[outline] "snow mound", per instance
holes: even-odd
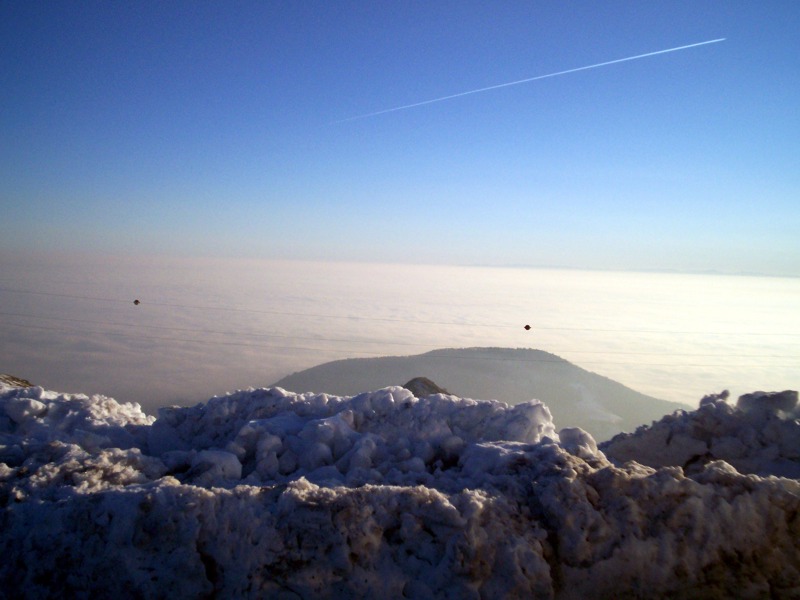
[[[172,474],[179,475],[182,469],[191,466],[183,481],[193,482],[202,471],[194,463],[197,450],[214,450],[213,459],[207,454],[205,462],[211,468],[239,461],[244,483],[256,485],[294,481],[300,477],[325,485],[362,485],[368,483],[388,483],[400,485],[430,484],[455,465],[466,448],[476,442],[503,440],[536,443],[545,438],[558,439],[549,410],[536,400],[511,407],[498,401],[480,401],[436,394],[420,399],[404,388],[391,387],[352,397],[340,397],[323,394],[296,394],[277,388],[239,392],[189,409],[173,408],[162,409],[150,432],[148,446],[151,453],[166,457]]]
[[[773,475],[800,478],[800,409],[796,390],[777,393],[754,392],[740,397],[735,408],[727,403],[728,391],[715,395],[709,395],[701,400],[699,410],[691,412],[678,411],[647,427],[641,427],[635,433],[618,435],[600,446],[608,457],[617,462],[633,460],[652,467],[679,466],[688,471],[701,469],[703,465],[716,460],[724,460],[740,472],[764,476]]]
[[[286,598],[412,597],[416,598],[743,597],[796,597],[800,592],[800,480],[742,474],[727,462],[715,460],[688,470],[671,465],[657,469],[635,462],[612,465],[588,433],[574,427],[557,433],[547,407],[536,401],[515,405],[435,394],[420,399],[404,388],[393,387],[353,396],[290,393],[280,388],[240,391],[191,408],[164,408],[155,421],[135,406],[100,396],[65,395],[34,388],[0,388],[0,553],[0,587],[14,597],[68,596]],[[664,420],[673,437],[684,435],[689,419],[730,421],[731,431],[741,431],[752,418],[790,422],[786,399],[753,403],[761,408],[745,412],[711,399],[698,411]],[[792,461],[791,432],[775,424],[776,459]],[[645,455],[644,430],[636,438]]]

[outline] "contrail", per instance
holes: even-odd
[[[384,114],[448,100],[464,96],[517,85],[543,79],[596,68],[682,50],[725,41],[725,37],[691,44],[608,61],[547,74],[463,92],[446,96],[373,112],[335,121],[334,123],[340,123],[367,118]]]

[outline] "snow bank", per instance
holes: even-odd
[[[536,401],[514,406],[437,394],[419,399],[403,388],[388,388],[351,397],[290,393],[278,388],[238,392],[194,407],[163,409],[155,422],[136,406],[101,397],[61,395],[38,388],[4,388],[0,390],[0,512],[0,588],[15,597],[84,596],[315,598],[389,597],[442,598],[745,596],[791,597],[800,593],[800,480],[742,474],[715,454],[686,470],[672,465],[657,469],[633,462],[612,464],[585,431],[572,428],[556,433],[548,408]],[[752,419],[765,419],[771,436],[769,466],[795,461],[796,429],[785,399],[771,403],[769,410],[737,410],[716,399],[695,412],[671,417],[653,427],[688,448],[700,430],[688,420],[716,421],[718,411],[729,429],[713,426],[711,441],[745,430]],[[660,455],[646,445],[647,429],[627,438],[627,450]],[[756,446],[746,444],[738,458],[745,460]]]
[[[277,388],[240,392],[189,409],[171,408],[160,410],[160,416],[149,432],[148,447],[153,455],[166,455],[174,473],[190,464],[196,451],[213,449],[220,461],[239,460],[244,483],[256,485],[294,481],[300,477],[325,485],[361,485],[367,483],[406,485],[432,485],[436,479],[446,477],[465,449],[476,442],[503,440],[536,443],[545,438],[558,439],[549,410],[538,401],[511,406],[495,401],[479,401],[436,394],[421,400],[404,388],[393,387],[352,397],[337,397],[324,394],[293,394]],[[187,476],[193,483],[196,470],[193,465]]]
[[[724,460],[740,472],[765,476],[772,475],[800,478],[800,410],[797,391],[786,391],[779,393],[754,392],[740,397],[735,408],[727,403],[728,393],[707,396],[701,400],[699,411],[688,412],[679,411],[648,427],[642,427],[632,434],[620,434],[600,446],[606,455],[617,462],[633,460],[652,467],[679,466],[688,471],[696,471],[713,460]]]

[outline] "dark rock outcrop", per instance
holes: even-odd
[[[0,384],[5,384],[14,387],[33,387],[33,384],[27,380],[10,375],[6,374],[0,374]]]
[[[425,397],[434,394],[450,394],[447,390],[439,386],[431,380],[425,377],[415,377],[403,385],[402,387],[412,392],[417,398]]]

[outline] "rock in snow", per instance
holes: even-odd
[[[609,442],[604,455],[590,435],[575,427],[556,432],[548,407],[536,401],[515,405],[435,394],[421,398],[398,386],[350,397],[290,393],[278,388],[241,391],[189,408],[164,408],[155,421],[134,404],[120,404],[107,397],[58,394],[38,387],[0,387],[0,589],[10,597],[97,597],[352,598],[357,597],[426,598],[797,597],[800,593],[800,480],[771,474],[799,464],[797,407],[784,397],[745,401],[736,409],[715,396],[697,411],[673,415],[632,435]]]
[[[26,380],[11,375],[5,374],[0,374],[0,385],[4,385],[14,387],[32,387],[33,384]]]
[[[422,397],[437,393],[450,394],[447,390],[439,386],[434,382],[428,378],[424,377],[415,377],[402,386],[413,393],[416,397]]]

